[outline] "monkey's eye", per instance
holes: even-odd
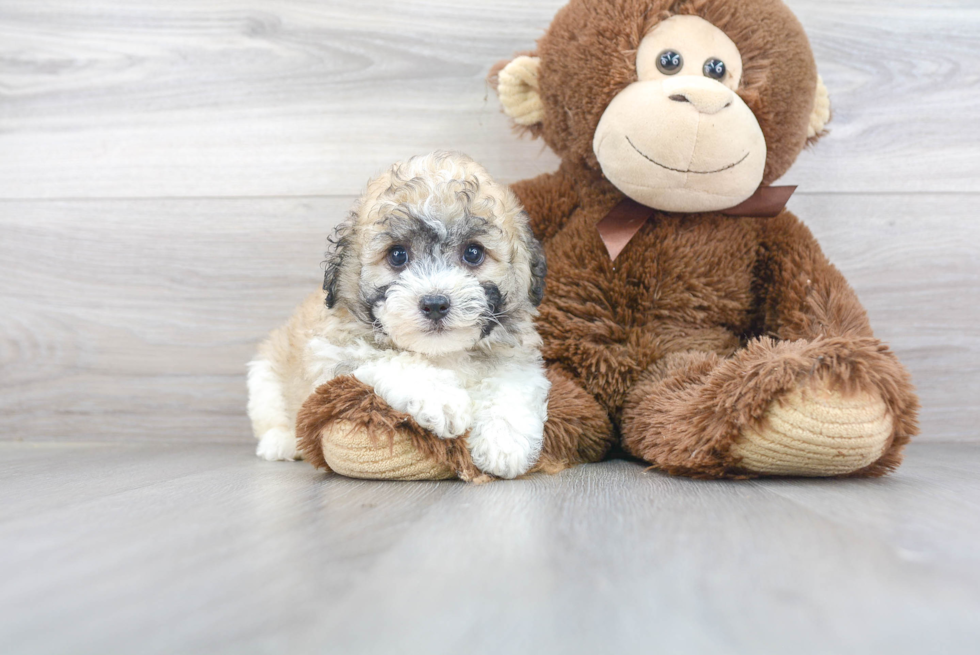
[[[726,67],[723,61],[715,58],[710,58],[704,64],[703,71],[705,76],[713,79],[720,80],[724,78],[726,73]]]
[[[394,268],[401,268],[409,261],[409,255],[405,247],[400,245],[395,245],[390,248],[387,255],[387,262]]]
[[[665,50],[658,56],[657,63],[657,67],[659,71],[667,75],[673,75],[679,72],[683,65],[683,59],[680,54],[672,50]]]
[[[485,255],[485,250],[480,244],[472,243],[465,248],[462,255],[463,261],[472,266],[477,266],[483,262]]]

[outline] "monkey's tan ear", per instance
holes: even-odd
[[[497,90],[505,113],[520,126],[529,127],[542,122],[544,118],[544,107],[539,94],[538,71],[541,60],[537,57],[522,55],[511,61],[497,73]]]
[[[821,77],[818,75],[816,92],[813,110],[810,117],[807,136],[808,140],[815,140],[821,136],[825,128],[831,117],[831,109],[829,93]]]

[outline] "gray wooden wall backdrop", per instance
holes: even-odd
[[[1,0],[0,22],[0,440],[248,440],[245,412],[244,365],[262,334],[285,319],[294,304],[318,283],[326,235],[370,175],[396,159],[438,148],[466,150],[506,182],[554,169],[557,159],[539,143],[514,138],[483,78],[492,63],[533,44],[563,0],[141,0]],[[976,0],[791,0],[808,31],[836,108],[830,136],[800,159],[786,181],[802,185],[791,206],[809,224],[865,301],[879,336],[890,342],[913,372],[923,400],[923,439],[977,439],[980,356],[980,127],[980,3]]]

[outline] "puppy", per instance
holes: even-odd
[[[337,228],[327,258],[323,290],[308,297],[285,326],[272,332],[248,367],[249,414],[258,443],[257,456],[270,460],[297,459],[296,414],[313,389],[339,375],[352,375],[369,386],[394,409],[411,414],[419,424],[444,440],[465,436],[474,464],[486,473],[505,478],[518,477],[534,465],[541,450],[549,387],[540,353],[541,340],[531,324],[542,297],[546,268],[542,249],[529,230],[528,219],[512,191],[494,182],[482,166],[458,153],[438,152],[399,163],[371,182],[345,222]]]

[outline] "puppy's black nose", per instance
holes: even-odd
[[[444,318],[448,314],[450,307],[450,301],[448,297],[444,295],[425,295],[420,302],[420,308],[423,314],[432,321],[438,321]]]

